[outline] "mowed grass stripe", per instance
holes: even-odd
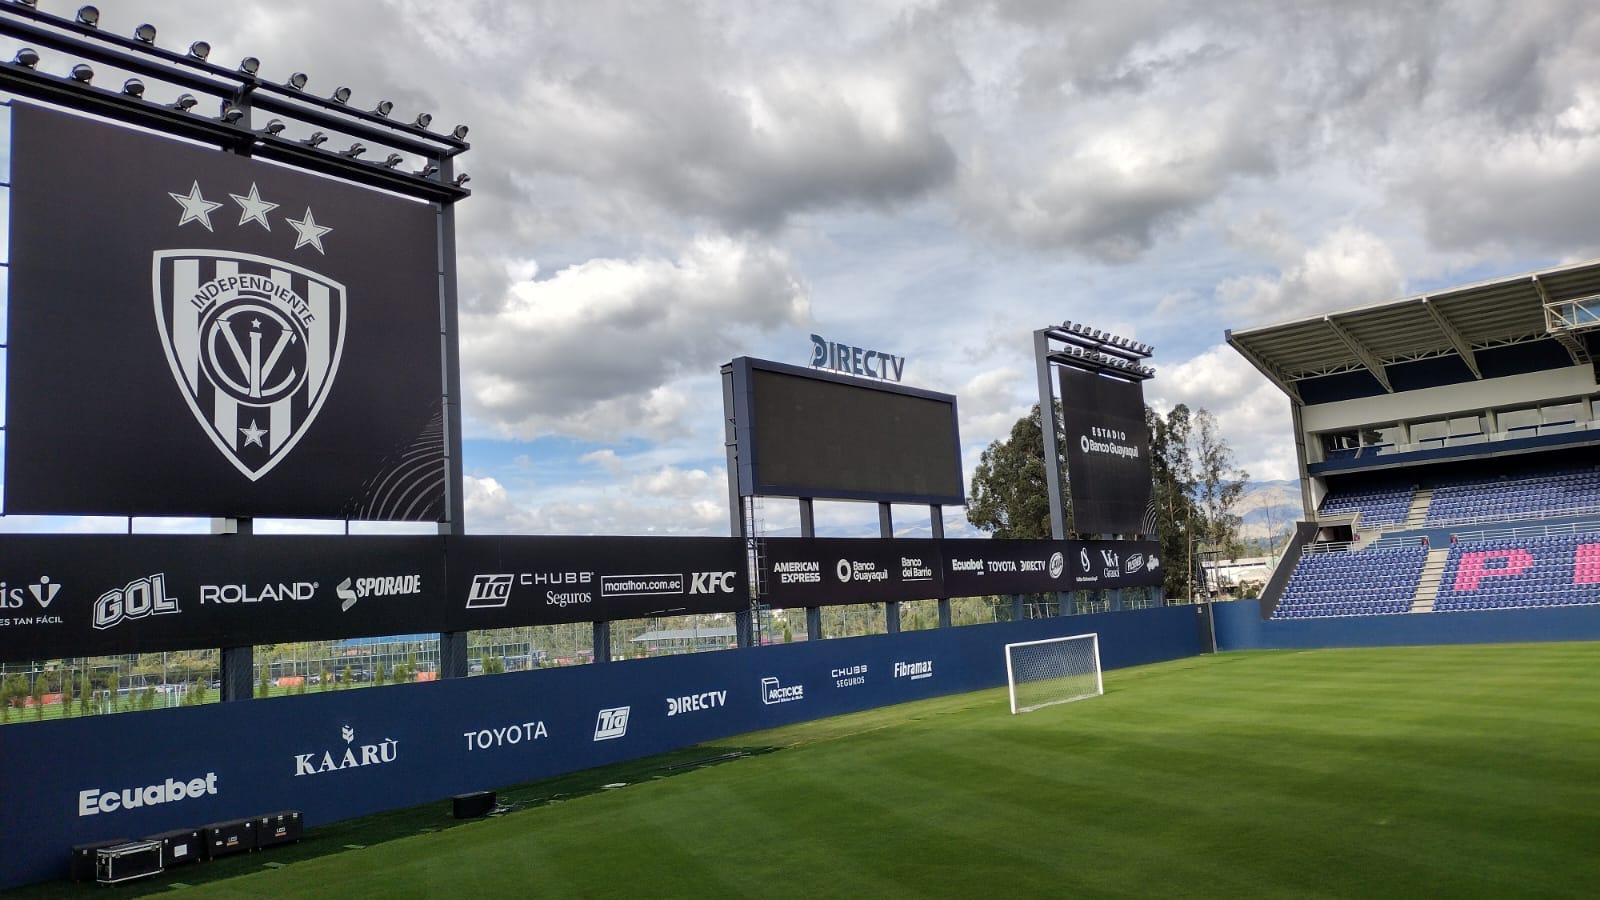
[[[1274,652],[1221,655],[1106,673],[1106,696],[1011,717],[1004,691],[988,691],[852,715],[746,736],[740,742],[784,749],[682,775],[192,889],[197,895],[386,897],[529,893],[557,896],[898,897],[1023,895],[1186,896],[1591,896],[1600,866],[1600,643]]]

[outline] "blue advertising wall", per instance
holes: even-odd
[[[1168,608],[820,641],[500,675],[0,727],[0,792],[0,888],[66,876],[71,845],[147,834],[288,809],[302,810],[310,826],[643,756],[740,733],[907,701],[1004,685],[1003,644],[1097,631],[1106,669],[1196,655],[1200,650],[1194,612],[1188,607]]]
[[[1218,650],[1309,649],[1336,647],[1418,646],[1423,645],[1584,640],[1600,640],[1600,605],[1356,617],[1262,621],[1258,600],[1243,600],[1212,604]]]

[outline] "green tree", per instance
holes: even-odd
[[[3,721],[9,719],[9,712],[15,702],[19,702],[28,695],[29,691],[26,677],[19,673],[12,673],[4,678],[0,685],[0,715],[4,715]]]
[[[1040,407],[1035,405],[1029,414],[1016,422],[1006,440],[993,442],[982,454],[970,486],[966,517],[972,525],[1000,539],[1049,539],[1052,535]],[[1070,500],[1063,484],[1063,504],[1070,530]],[[1057,449],[1065,438],[1057,428]]]
[[[1174,599],[1189,595],[1192,574],[1196,590],[1204,581],[1197,544],[1232,554],[1238,546],[1239,517],[1232,511],[1243,493],[1245,474],[1235,466],[1233,455],[1213,416],[1204,409],[1194,412],[1180,403],[1162,415],[1147,406],[1145,413],[1149,433],[1152,498],[1157,514],[1165,595]],[[1049,504],[1039,407],[1035,405],[1028,415],[1015,423],[1007,440],[993,442],[982,454],[969,491],[968,519],[974,526],[1002,539],[1050,538]],[[1070,486],[1063,485],[1063,504],[1071,531]],[[1058,429],[1058,449],[1063,437]]]
[[[1150,460],[1152,475],[1152,498],[1157,512],[1164,576],[1163,590],[1168,598],[1188,597],[1193,553],[1194,492],[1193,465],[1190,447],[1192,427],[1190,411],[1185,404],[1177,404],[1164,417],[1151,408],[1146,408],[1146,420],[1150,438]]]
[[[1214,417],[1203,408],[1195,415],[1194,444],[1193,454],[1196,466],[1195,491],[1194,498],[1201,536],[1210,547],[1212,558],[1236,558],[1244,554],[1244,546],[1238,533],[1243,519],[1232,511],[1243,493],[1248,475],[1235,464],[1231,448],[1220,434]]]
[[[1152,495],[1158,513],[1165,576],[1164,589],[1168,597],[1188,597],[1192,582],[1196,594],[1209,580],[1204,562],[1208,556],[1237,556],[1243,551],[1239,535],[1240,518],[1232,511],[1242,495],[1247,475],[1235,466],[1232,450],[1221,434],[1214,416],[1204,408],[1193,412],[1184,404],[1177,404],[1164,417],[1147,407],[1146,418],[1151,440]]]

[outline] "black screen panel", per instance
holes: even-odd
[[[1148,531],[1144,521],[1151,494],[1148,429],[1145,421],[1142,384],[1062,367],[1060,377],[1063,423],[1075,530],[1086,534],[1140,534]]]
[[[956,403],[951,395],[827,375],[792,366],[742,358],[733,363],[740,458],[740,488],[743,495],[787,496],[932,504],[965,503]]]

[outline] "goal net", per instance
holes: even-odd
[[[1011,708],[1013,714],[1103,694],[1103,690],[1097,634],[1093,633],[1053,639],[1007,644],[1005,648]]]

